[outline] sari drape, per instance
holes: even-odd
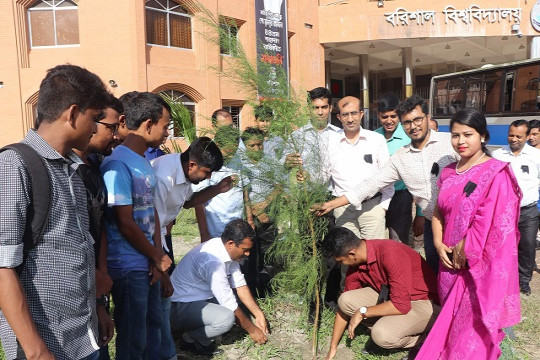
[[[519,239],[518,223],[521,192],[509,164],[491,159],[460,175],[455,172],[455,163],[445,168],[440,177],[438,203],[439,211],[444,220],[443,233],[443,243],[450,247],[465,239],[464,251],[470,268],[463,270],[453,270],[440,266],[438,282],[442,309],[435,323],[418,354],[416,359],[496,359],[502,354],[499,346],[504,336],[502,328],[511,326],[520,322],[520,303],[518,273],[517,246]],[[467,196],[465,187],[471,182],[477,187]]]

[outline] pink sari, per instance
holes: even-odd
[[[439,292],[442,308],[438,317],[416,359],[496,359],[502,354],[499,346],[504,337],[502,329],[520,323],[520,301],[518,275],[517,246],[519,239],[518,225],[521,193],[511,169],[507,163],[492,159],[474,167],[469,171],[461,175],[455,173],[455,162],[444,169],[439,180],[440,192],[438,198],[439,212],[444,219],[443,242],[450,247],[465,239],[464,251],[468,260],[469,269],[458,271],[447,269],[441,265],[439,275]],[[477,185],[468,195],[465,190],[470,182]]]

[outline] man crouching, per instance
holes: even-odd
[[[326,359],[333,359],[336,354],[337,347],[348,322],[348,336],[352,340],[356,327],[361,323],[371,330],[371,338],[376,345],[386,349],[413,348],[425,332],[429,331],[440,309],[438,299],[435,274],[424,259],[416,252],[409,247],[399,242],[390,240],[361,240],[348,229],[337,227],[329,231],[322,244],[323,255],[334,259],[341,264],[349,266],[347,273],[344,292],[338,299],[339,308],[336,316],[330,346]]]
[[[214,340],[231,329],[235,321],[246,331],[257,344],[264,344],[267,340],[266,336],[268,332],[266,318],[249,291],[240,268],[239,261],[248,256],[253,245],[255,234],[251,227],[245,220],[235,219],[226,226],[221,238],[214,238],[199,245],[186,254],[179,263],[171,276],[171,280],[174,290],[171,300],[171,328],[173,332],[178,331],[183,332],[181,339],[181,348],[202,355],[214,355],[223,352],[216,348]],[[238,305],[233,289],[235,289],[239,299],[255,318],[255,325]]]

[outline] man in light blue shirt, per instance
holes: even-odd
[[[400,180],[394,183],[395,192],[393,196],[386,214],[386,224],[389,230],[390,238],[394,240],[398,240],[405,244],[409,244],[409,233],[412,221],[412,210],[411,210],[413,198],[411,194],[407,189],[403,180]],[[388,94],[378,100],[378,118],[382,126],[374,131],[384,136],[387,142],[388,150],[391,156],[402,147],[406,145],[410,144],[410,139],[405,132],[399,120],[398,114],[395,111],[399,103],[397,96],[393,94]],[[416,210],[416,215],[413,226],[414,236],[418,236],[423,233],[424,223],[424,216],[420,209],[417,205]]]

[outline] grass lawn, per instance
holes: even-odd
[[[299,298],[293,294],[284,298],[272,298],[260,300],[259,303],[269,322],[272,332],[269,336],[269,342],[262,346],[255,345],[249,337],[243,330],[236,326],[224,337],[220,346],[225,352],[221,355],[213,358],[217,360],[292,359],[312,359],[311,330],[307,324],[306,317],[302,312],[302,307],[299,303]],[[503,353],[501,359],[510,360],[524,359],[528,360],[540,359],[540,329],[536,315],[540,312],[540,275],[535,272],[531,285],[533,293],[530,297],[522,296],[522,322],[514,328],[516,336],[516,341],[505,340],[502,345]],[[181,257],[200,241],[198,229],[193,210],[183,210],[178,218],[177,222],[172,231],[175,254],[175,261],[179,261]],[[407,352],[391,352],[383,349],[370,355],[365,355],[361,352],[369,338],[365,330],[359,325],[356,336],[352,341],[343,336],[336,359],[342,360],[365,359],[401,359]],[[325,309],[322,315],[321,324],[319,331],[318,354],[317,359],[323,359],[327,351],[333,324],[334,314],[330,311]],[[196,356],[178,349],[179,359],[187,359],[202,360],[208,357]],[[114,338],[110,348],[110,352],[114,357]],[[0,360],[5,358],[0,346]]]

